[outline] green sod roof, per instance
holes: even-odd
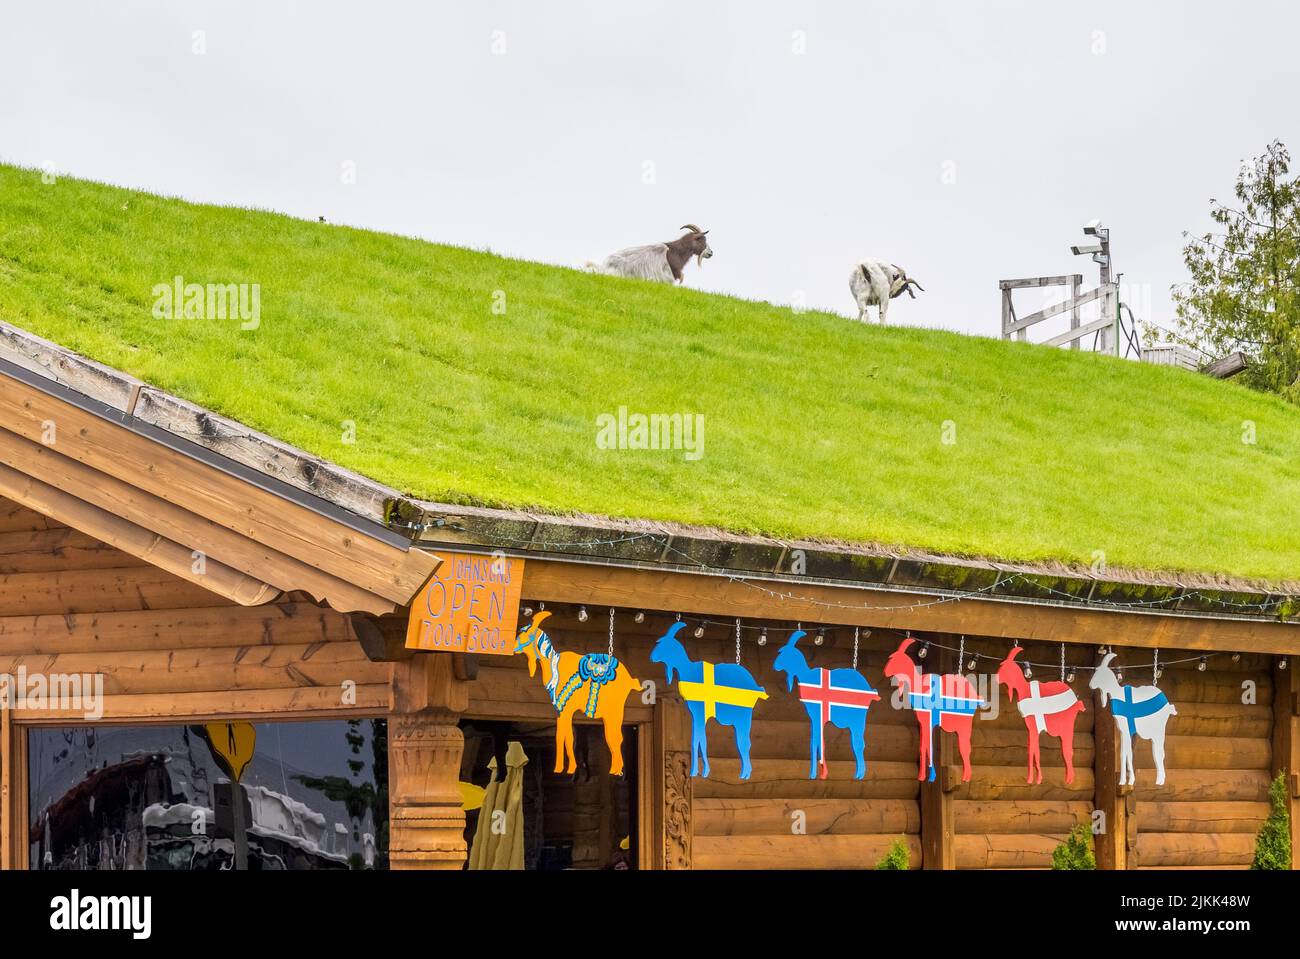
[[[777,536],[850,541],[1016,561],[1060,561],[1156,571],[1196,571],[1276,582],[1300,580],[1300,411],[1270,397],[1189,372],[1086,354],[920,329],[871,327],[834,316],[615,278],[262,212],[198,205],[66,178],[45,185],[37,172],[0,165],[0,318],[416,497],[445,502],[685,522]],[[180,275],[187,283],[260,285],[260,323],[244,330],[237,319],[157,319],[155,287]],[[703,456],[677,451],[603,449],[597,441],[600,416],[639,413],[703,415]],[[925,321],[924,297],[908,315]],[[996,310],[994,294],[971,310]]]

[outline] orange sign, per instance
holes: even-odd
[[[439,550],[443,562],[412,604],[405,645],[412,649],[497,655],[513,654],[525,560],[497,555],[460,554]]]

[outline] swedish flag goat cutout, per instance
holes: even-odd
[[[868,707],[881,697],[863,675],[854,669],[810,667],[802,651],[797,648],[798,641],[807,634],[797,629],[777,654],[774,664],[775,670],[786,673],[788,689],[792,691],[797,681],[799,689],[799,699],[804,705],[810,719],[810,778],[828,778],[828,769],[825,756],[825,726],[828,722],[839,728],[849,730],[856,764],[855,779],[863,779],[866,771],[865,750],[865,729]]]
[[[627,666],[609,654],[564,652],[556,650],[541,625],[552,613],[541,610],[518,634],[514,653],[524,653],[528,661],[530,676],[536,675],[539,664],[550,700],[557,711],[555,773],[564,772],[567,757],[567,772],[574,773],[577,767],[574,745],[573,720],[580,710],[587,719],[599,719],[603,723],[605,739],[611,756],[611,774],[618,775],[623,772],[622,739],[623,716],[628,695],[641,688],[640,681],[631,676]]]
[[[671,624],[668,630],[655,644],[649,659],[665,666],[667,682],[671,684],[679,676],[677,687],[692,717],[692,776],[709,776],[707,749],[707,721],[711,718],[724,725],[733,726],[741,764],[740,779],[748,779],[752,771],[750,759],[750,736],[753,710],[758,701],[769,698],[746,669],[738,664],[717,664],[701,661],[691,661],[682,643],[675,637],[686,624],[679,621]],[[703,772],[699,772],[702,759]]]
[[[1133,757],[1133,736],[1151,740],[1153,757],[1157,771],[1156,785],[1163,785],[1165,780],[1165,728],[1169,717],[1178,713],[1160,689],[1154,685],[1137,687],[1129,685],[1122,686],[1109,666],[1117,654],[1108,653],[1094,671],[1089,688],[1100,691],[1102,707],[1108,701],[1120,735],[1121,747],[1119,785],[1135,783]]]

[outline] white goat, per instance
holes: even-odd
[[[859,321],[868,322],[867,307],[871,305],[877,306],[878,322],[883,325],[886,321],[889,300],[900,295],[905,291],[914,299],[913,287],[925,291],[915,280],[908,278],[904,270],[896,265],[872,259],[866,259],[855,265],[850,276],[850,288],[859,309]]]
[[[624,249],[608,256],[602,264],[588,262],[587,268],[611,275],[665,282],[682,282],[684,267],[693,256],[702,267],[702,260],[714,255],[706,239],[707,233],[691,223],[682,227],[687,233],[676,240]]]

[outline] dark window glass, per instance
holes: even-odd
[[[241,751],[234,751],[235,736],[228,738],[238,763],[243,751],[251,753],[236,785],[219,757],[222,743],[208,744],[213,735],[225,742],[225,726],[43,727],[28,732],[30,827],[30,864],[33,869],[345,869],[388,868],[387,728],[385,719],[250,724],[256,733],[249,751],[246,730],[241,730]]]

